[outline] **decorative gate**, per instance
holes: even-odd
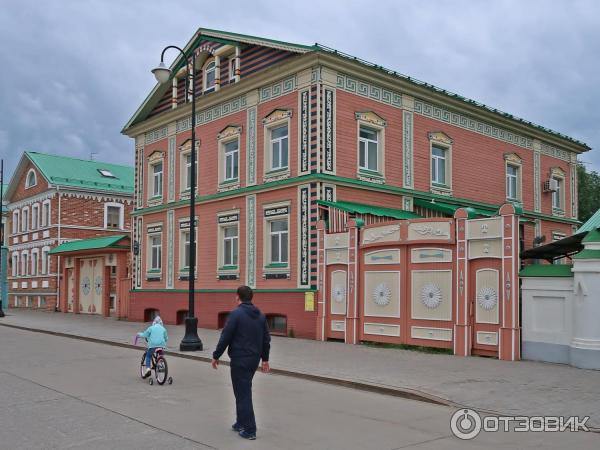
[[[319,326],[317,333],[320,339],[342,339],[346,342],[373,341],[417,345],[453,349],[454,354],[466,356],[473,353],[513,360],[520,358],[519,346],[520,338],[518,309],[518,220],[513,205],[502,205],[498,216],[481,219],[467,219],[472,212],[465,209],[456,210],[455,218],[435,218],[396,220],[374,223],[358,228],[356,219],[348,219],[346,226],[347,232],[326,233],[324,223],[319,224]]]

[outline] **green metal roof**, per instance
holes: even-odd
[[[563,134],[497,109],[419,80],[356,57],[317,43],[312,46],[286,42],[272,39],[206,28],[199,28],[184,49],[185,51],[197,47],[205,38],[224,39],[236,42],[249,43],[279,48],[300,53],[323,52],[344,58],[403,80],[413,84],[447,96],[465,103],[499,115],[503,117],[520,123],[571,142],[583,147],[587,150],[591,149],[587,144]],[[158,85],[152,91],[124,127],[122,132],[126,131],[132,125],[140,121],[139,116],[156,92]],[[174,74],[184,64],[180,54],[171,65]],[[162,90],[170,89],[170,84]]]
[[[414,205],[453,216],[457,209],[463,208],[467,210],[470,218],[474,218],[479,216],[490,217],[496,215],[496,211],[481,208],[467,207],[458,204],[434,201],[416,198],[413,199]]]
[[[585,249],[573,256],[573,259],[599,259],[600,261],[600,250],[589,249]]]
[[[396,219],[410,219],[419,218],[422,217],[412,212],[403,210],[370,205],[344,201],[331,202],[322,200],[318,200],[317,203],[322,205],[336,208],[354,214],[369,214],[382,217],[388,217]]]
[[[600,242],[600,230],[596,228],[592,229],[592,230],[588,231],[585,237],[582,241],[583,243],[592,242]]]
[[[573,275],[571,270],[573,266],[568,264],[535,264],[524,267],[519,273],[520,277],[572,277]]]
[[[79,159],[58,155],[33,152],[26,152],[27,156],[40,171],[50,184],[69,187],[73,187],[114,192],[128,194],[133,194],[134,176],[134,167],[119,165],[96,161]],[[107,170],[115,177],[106,177],[101,174],[99,170]]]
[[[577,231],[577,233],[580,233],[586,231],[590,231],[594,229],[600,228],[600,209],[594,213]]]
[[[95,238],[86,239],[64,243],[50,250],[49,254],[60,254],[64,253],[88,250],[94,250],[114,248],[129,249],[130,245],[119,245],[119,242],[124,239],[129,237],[128,235],[124,235],[120,235],[110,236],[106,236]]]

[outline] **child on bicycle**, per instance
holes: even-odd
[[[150,326],[143,332],[137,333],[137,336],[146,338],[148,347],[147,349],[145,361],[146,369],[144,376],[148,376],[151,371],[151,358],[156,348],[165,348],[168,340],[168,336],[167,331],[163,324],[162,320],[160,316],[156,316],[151,326]]]

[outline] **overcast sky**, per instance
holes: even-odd
[[[155,81],[149,70],[156,65],[165,44],[184,45],[199,27],[219,29],[305,44],[317,42],[436,85],[584,141],[594,150],[579,157],[591,169],[600,171],[600,1],[382,1],[306,1],[230,0],[222,2],[191,0],[180,1],[128,0],[2,0],[0,10],[0,154],[10,175],[23,151],[28,150],[88,158],[93,151],[97,160],[133,164],[133,142],[119,132],[153,87]]]

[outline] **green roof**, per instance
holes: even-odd
[[[600,261],[600,250],[590,249],[585,249],[573,256],[573,259],[599,259]]]
[[[585,237],[582,241],[583,243],[590,242],[600,242],[600,230],[596,228],[593,229],[589,231],[588,231]]]
[[[122,235],[107,236],[73,241],[64,243],[50,250],[49,254],[59,254],[87,250],[94,250],[114,248],[128,249],[131,246],[127,245],[119,244],[120,241],[130,236],[121,234]]]
[[[435,211],[444,213],[453,216],[457,209],[463,208],[467,210],[470,218],[474,218],[478,216],[489,217],[496,215],[496,211],[481,208],[467,207],[458,204],[434,201],[415,198],[413,201],[415,206],[417,206]]]
[[[90,160],[85,160],[52,154],[48,154],[33,152],[25,152],[28,157],[40,171],[50,184],[62,186],[97,190],[128,194],[133,194],[134,176],[134,168],[130,166],[119,165]],[[114,176],[103,176],[99,170],[107,171]]]
[[[535,264],[524,267],[519,273],[520,277],[573,277],[572,269],[572,265],[564,264]]]
[[[317,43],[313,45],[304,45],[249,35],[205,28],[199,28],[184,48],[186,52],[199,46],[206,38],[218,41],[227,41],[261,45],[268,47],[277,48],[299,53],[316,53],[323,52],[353,61],[415,85],[460,101],[466,104],[477,107],[552,135],[568,141],[589,150],[591,149],[587,144],[563,134],[486,105],[449,91],[381,66]],[[147,106],[150,101],[158,91],[158,83],[123,128],[122,133],[134,124],[139,122],[142,112],[149,113]],[[170,67],[175,74],[184,64],[180,53]],[[165,83],[160,93],[160,98],[170,87],[170,83]]]
[[[600,228],[600,209],[599,209],[577,230],[577,234],[585,231],[590,231],[594,229]]]
[[[420,218],[420,216],[412,212],[403,210],[370,205],[344,201],[331,202],[322,200],[318,200],[317,203],[321,205],[333,207],[354,214],[369,214],[382,217],[387,217],[397,219],[409,219]]]

